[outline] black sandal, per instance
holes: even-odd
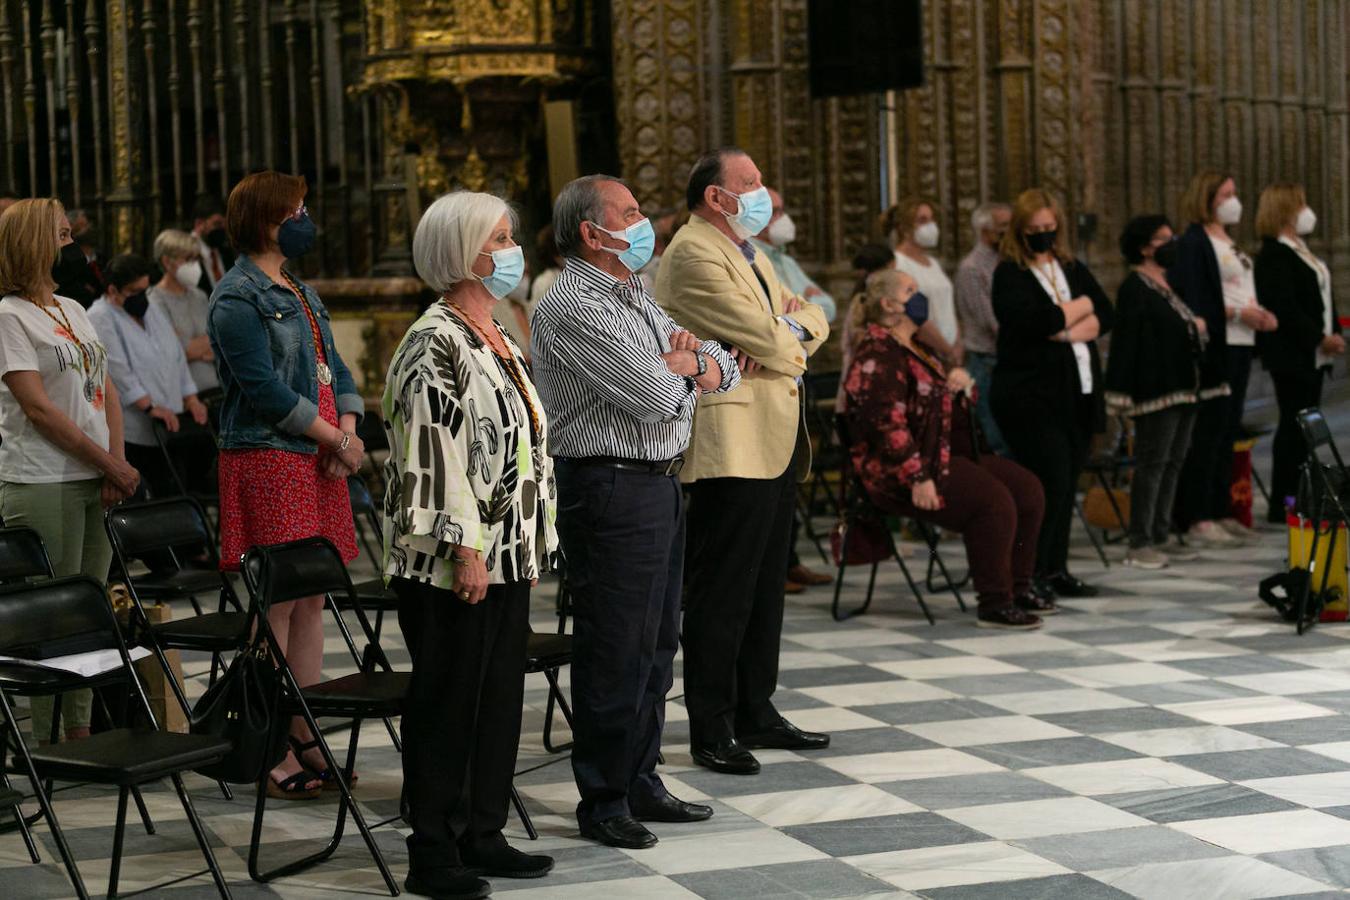
[[[302,766],[306,766],[303,755],[305,751],[318,748],[318,741],[302,742],[292,736],[289,739],[292,750],[297,760]],[[321,770],[313,770],[315,778],[322,782],[322,790],[335,790],[339,786],[331,768],[326,767]],[[359,781],[359,775],[352,771],[344,772],[349,790]]]
[[[309,800],[316,799],[321,796],[324,790],[323,786],[312,788],[306,787],[309,783],[321,779],[312,772],[304,768],[279,783],[269,775],[265,776],[267,797],[275,799],[298,800]]]

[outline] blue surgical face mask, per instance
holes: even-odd
[[[291,259],[297,258],[307,253],[313,248],[316,238],[316,225],[305,211],[299,218],[288,218],[279,228],[277,239],[279,249],[286,258]]]
[[[734,214],[726,214],[726,220],[739,239],[743,241],[759,233],[768,225],[773,213],[771,198],[766,187],[762,187],[738,195],[720,188],[725,193],[738,199],[738,211]]]
[[[630,245],[623,250],[606,247],[600,248],[617,256],[620,262],[631,272],[636,272],[643,268],[651,259],[655,246],[654,230],[648,218],[643,218],[619,232],[610,231],[591,221],[591,225],[614,239],[625,241]]]
[[[929,318],[929,301],[925,294],[916,291],[905,301],[904,308],[905,315],[918,326],[922,326]]]
[[[494,266],[493,271],[488,276],[477,276],[491,294],[497,299],[501,299],[508,295],[519,283],[523,275],[525,266],[522,248],[518,245],[490,252],[480,251],[480,255],[490,256]]]

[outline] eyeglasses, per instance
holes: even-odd
[[[301,202],[293,213],[286,218],[291,221],[299,221],[307,215],[307,207],[305,203]]]

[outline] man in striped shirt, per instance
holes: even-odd
[[[574,608],[574,654],[571,674],[575,739],[572,762],[580,796],[578,815],[582,835],[612,846],[642,849],[658,840],[641,822],[688,822],[709,818],[712,808],[680,801],[667,792],[655,770],[663,730],[665,696],[673,681],[673,660],[679,644],[679,613],[684,552],[684,512],[678,475],[700,393],[729,391],[740,383],[740,371],[728,352],[714,341],[702,341],[680,328],[653,302],[636,273],[648,262],[654,242],[651,226],[626,185],[610,176],[587,176],[567,185],[555,201],[553,222],[558,250],[565,260],[562,274],[541,300],[533,317],[531,348],[535,380],[547,414],[558,489],[558,526]]]

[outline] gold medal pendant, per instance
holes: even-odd
[[[320,384],[326,386],[331,385],[333,378],[331,369],[325,362],[317,362],[317,379]]]

